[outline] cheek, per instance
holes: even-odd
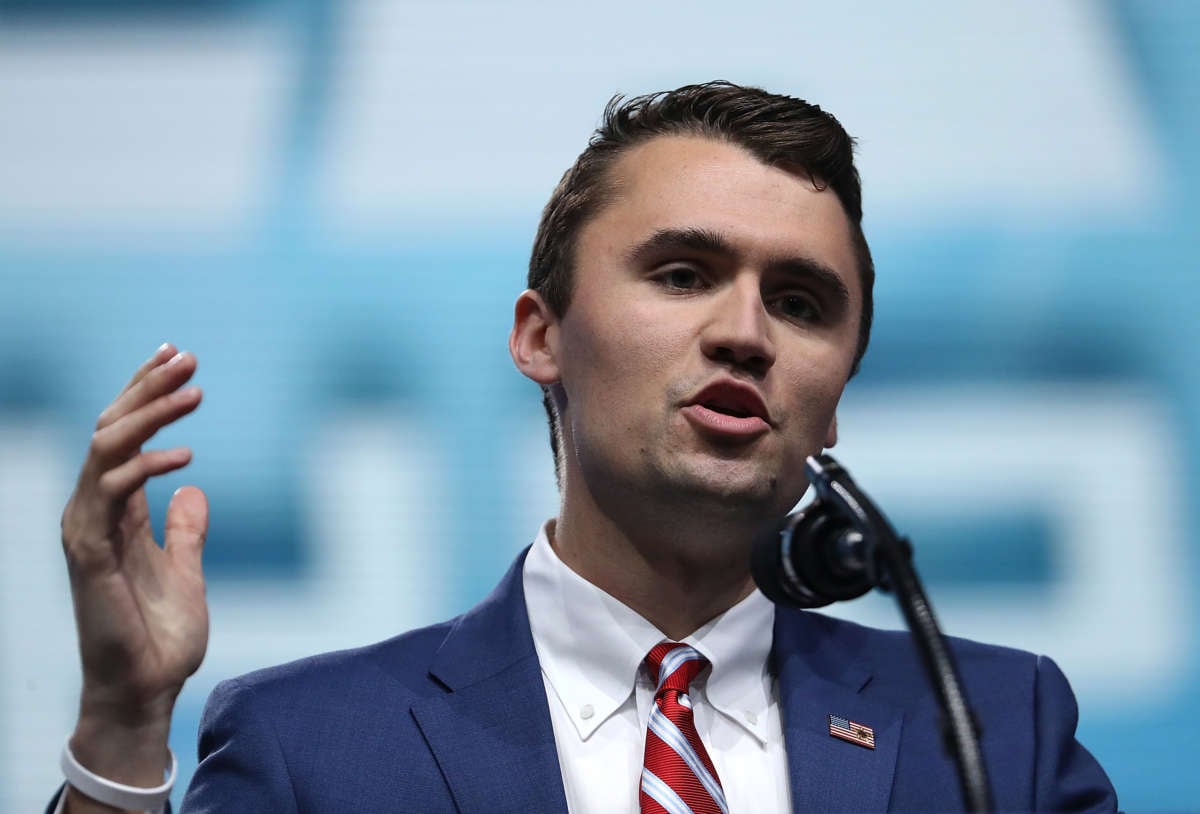
[[[637,302],[621,304],[615,303],[602,314],[588,315],[578,323],[572,337],[577,352],[572,355],[576,365],[575,376],[586,382],[588,387],[601,388],[614,387],[629,388],[652,384],[650,376],[666,369],[678,355],[687,333],[686,328],[653,309]]]
[[[834,416],[845,385],[848,370],[840,355],[830,354],[817,358],[789,378],[793,383],[791,392],[796,400],[796,414],[808,434],[819,434],[822,440]]]
[[[576,414],[591,413],[591,421],[607,417],[623,403],[619,395],[628,371],[634,361],[629,358],[630,343],[622,341],[627,332],[624,319],[579,313],[564,334],[564,353],[561,374],[569,403]]]
[[[562,372],[562,380],[577,433],[585,433],[598,443],[609,444],[617,437],[630,438],[649,432],[663,433],[664,407],[680,396],[676,390],[687,388],[678,381],[683,377],[678,368],[686,358],[687,331],[675,320],[665,319],[639,303],[629,303],[624,306],[605,309],[603,314],[580,314],[566,337],[570,352]]]

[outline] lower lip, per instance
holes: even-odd
[[[730,438],[749,440],[766,432],[770,425],[763,419],[757,416],[738,417],[718,412],[698,404],[693,404],[682,409],[683,414],[696,426],[713,434]]]

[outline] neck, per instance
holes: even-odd
[[[694,505],[685,510],[664,511],[662,505],[638,508],[623,500],[621,514],[603,511],[586,491],[575,493],[564,487],[562,510],[550,533],[551,543],[560,559],[579,575],[633,609],[671,639],[681,640],[749,595],[755,587],[749,569],[750,548],[762,523],[749,523],[716,506],[712,512],[698,511]]]

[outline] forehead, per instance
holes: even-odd
[[[850,223],[834,191],[816,186],[808,176],[764,163],[739,145],[703,136],[658,136],[627,150],[609,169],[607,202],[581,231],[579,259],[585,263],[590,252],[612,253],[635,246],[660,231],[676,229],[697,229],[721,235],[750,261],[784,256],[808,258],[838,271],[857,301],[861,295]]]

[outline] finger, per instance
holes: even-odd
[[[99,492],[110,503],[123,500],[145,484],[149,478],[179,469],[188,464],[191,459],[191,450],[185,447],[163,450],[153,450],[141,453],[100,476],[98,483]]]
[[[195,486],[185,486],[176,491],[169,504],[165,523],[164,546],[169,556],[186,570],[198,574],[202,573],[201,558],[208,527],[208,505],[205,493]]]
[[[131,388],[149,372],[174,356],[178,352],[172,343],[165,342],[158,347],[153,355],[141,365],[124,387],[119,391],[118,396]]]
[[[96,425],[97,429],[103,429],[126,415],[162,395],[177,389],[187,382],[195,372],[197,363],[194,355],[187,352],[180,352],[170,357],[166,362],[151,369],[118,396],[99,416]]]
[[[93,434],[88,464],[93,472],[104,472],[116,466],[130,457],[162,428],[195,410],[199,406],[203,392],[197,387],[189,387],[182,390],[168,394],[124,416]]]

